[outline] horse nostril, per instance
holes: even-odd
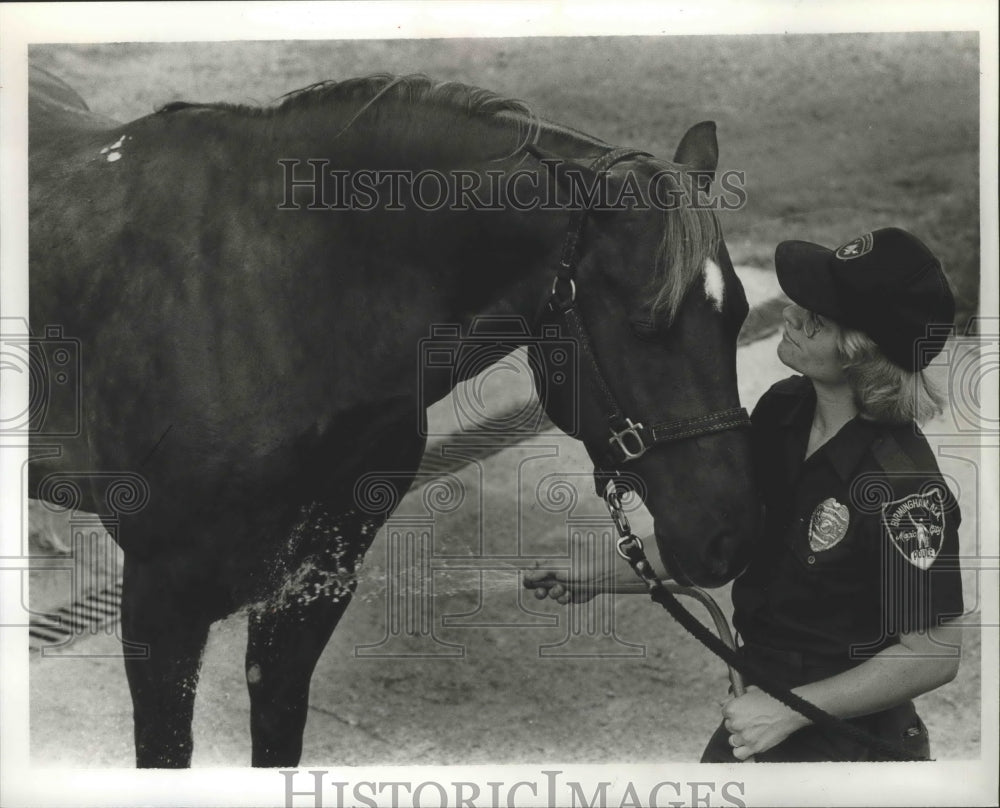
[[[703,563],[707,571],[721,582],[726,582],[734,577],[741,570],[743,562],[743,554],[738,537],[728,531],[716,535],[713,539],[706,543],[706,551],[703,557]]]

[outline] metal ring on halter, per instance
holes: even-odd
[[[628,519],[623,510],[619,508],[618,510],[611,513],[612,518],[619,536],[627,536],[631,534],[631,527]]]
[[[617,485],[613,476],[606,481],[604,492],[604,497],[606,501],[613,496],[617,496]],[[620,496],[619,498],[619,505],[620,503]]]
[[[641,539],[633,534],[629,534],[620,538],[616,543],[616,551],[620,557],[627,561],[631,561],[631,557],[628,552],[624,548],[626,544],[631,542],[641,553],[643,549],[643,543]]]
[[[610,515],[615,525],[619,537],[626,537],[631,535],[631,528],[630,523],[621,503],[621,497],[610,481],[609,486],[606,490],[605,498],[605,502]]]
[[[572,278],[561,278],[557,275],[553,281],[551,292],[551,296],[555,297],[557,292],[557,286],[560,280],[567,280],[570,285],[570,297],[569,299],[570,303],[574,303],[576,296],[576,289],[575,280]]]

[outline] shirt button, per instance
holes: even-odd
[[[807,559],[807,562],[811,565],[815,563],[816,559],[817,558],[813,555],[809,555]]]

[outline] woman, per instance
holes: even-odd
[[[742,640],[741,654],[759,670],[822,709],[920,757],[930,757],[926,731],[911,700],[954,679],[959,665],[960,630],[946,621],[963,613],[957,534],[961,513],[917,424],[940,412],[942,401],[922,372],[941,350],[954,314],[954,301],[938,260],[918,239],[897,228],[867,233],[834,251],[806,242],[782,242],[775,251],[777,278],[793,304],[784,309],[784,335],[778,347],[778,359],[799,374],[774,385],[760,400],[752,416],[757,476],[766,514],[764,533],[746,569],[733,584],[734,624]],[[865,745],[811,725],[809,721],[751,685],[745,695],[725,702],[721,722],[704,752],[702,762],[730,762],[754,756],[759,761],[863,760],[871,755]],[[525,585],[564,603],[612,589],[611,583],[540,568],[525,576]]]

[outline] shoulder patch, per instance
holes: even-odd
[[[926,570],[933,564],[941,550],[944,535],[945,519],[943,493],[940,487],[935,485],[922,492],[882,505],[882,521],[889,539],[904,558],[919,569]]]
[[[869,232],[843,245],[836,250],[835,255],[837,259],[844,260],[848,260],[860,257],[871,251],[873,247],[873,234]]]

